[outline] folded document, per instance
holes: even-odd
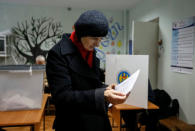
[[[133,88],[136,81],[139,75],[140,71],[141,70],[138,70],[128,78],[119,84],[115,87],[115,90],[127,95],[129,93],[130,93]],[[111,104],[108,106],[110,107],[113,105]]]

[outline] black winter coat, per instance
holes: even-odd
[[[82,57],[76,46],[72,42],[69,38],[70,35],[63,35],[62,40],[51,49],[48,54],[46,69],[47,77],[49,85],[51,88],[52,98],[54,101],[56,108],[56,118],[54,124],[54,128],[58,131],[111,131],[111,128],[107,114],[107,105],[104,99],[104,95],[105,85],[102,84],[99,78],[100,74],[99,63],[99,59],[95,55],[95,50],[93,57],[93,66],[94,67],[90,68],[87,63]]]

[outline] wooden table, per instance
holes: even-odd
[[[45,123],[44,111],[48,96],[49,95],[45,94],[43,96],[42,106],[41,109],[35,110],[29,110],[13,111],[0,111],[0,127],[8,127],[25,126],[31,126],[31,130],[34,131],[39,131],[40,129],[41,121],[42,119]],[[46,124],[44,123],[43,123],[44,125]]]
[[[117,122],[115,123],[119,124],[120,131],[121,131],[122,119],[121,115],[121,111],[128,110],[136,111],[141,110],[139,111],[144,110],[150,110],[159,109],[159,107],[151,102],[149,100],[148,103],[148,108],[146,109],[139,107],[129,105],[125,104],[120,104],[112,106],[112,108],[110,109],[113,119]]]

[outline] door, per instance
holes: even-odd
[[[157,88],[157,79],[158,55],[158,44],[157,46],[158,38],[158,23],[152,22],[134,22],[133,25],[132,42],[133,40],[133,54],[136,55],[149,55],[149,78],[151,83],[152,89]]]

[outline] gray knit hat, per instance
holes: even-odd
[[[103,37],[107,35],[109,26],[108,23],[107,19],[106,18],[103,14],[103,13],[100,12],[95,10],[89,10],[87,11],[80,15],[80,16],[77,21],[76,21],[74,25],[75,27],[75,31],[78,38],[80,41],[80,38],[85,36],[98,37]]]

